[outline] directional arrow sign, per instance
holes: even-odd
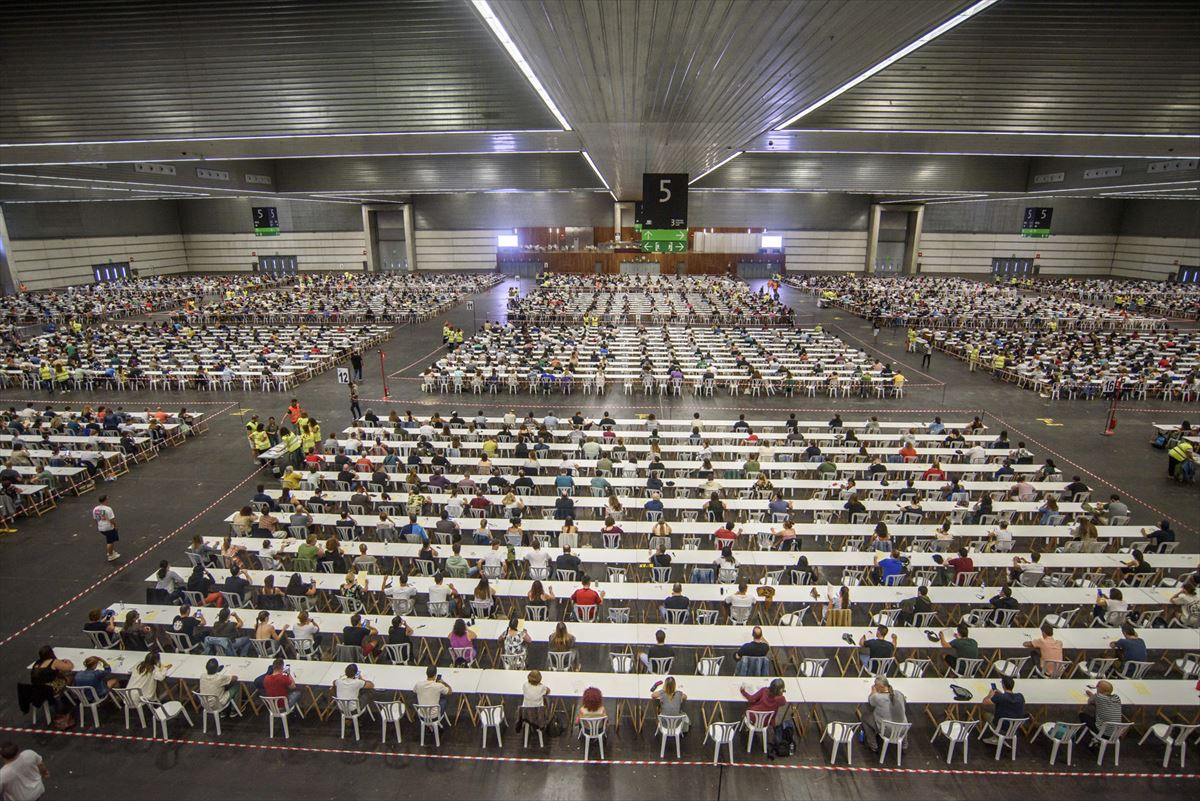
[[[687,243],[687,231],[682,229],[643,229],[641,232],[641,241],[645,242],[650,241],[681,242]]]

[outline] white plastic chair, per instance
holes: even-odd
[[[1008,718],[994,719],[980,730],[980,735],[983,739],[989,732],[997,738],[995,759],[999,760],[1006,746],[1011,747],[1011,757],[1015,762],[1018,739],[1022,726],[1029,721],[1028,717],[1021,718]]]
[[[421,729],[420,736],[420,745],[425,746],[425,730],[431,731],[434,738],[435,746],[440,747],[440,727],[443,722],[448,720],[442,711],[440,705],[419,705],[415,707]]]
[[[182,703],[173,700],[162,702],[155,700],[148,699],[143,702],[151,710],[152,722],[152,737],[157,736],[157,729],[161,727],[163,740],[169,739],[167,725],[169,721],[181,716],[186,720],[189,726],[194,725],[186,709]]]
[[[136,711],[142,727],[144,728],[146,723],[145,714],[145,703],[140,689],[112,688],[110,693],[119,707],[124,710],[125,718],[125,729],[130,729],[130,710]]]
[[[1031,744],[1040,735],[1044,736],[1052,742],[1052,749],[1049,764],[1055,765],[1057,754],[1061,745],[1066,744],[1067,748],[1067,766],[1072,765],[1073,745],[1084,724],[1059,721],[1049,721],[1040,725],[1031,739]]]
[[[386,744],[388,728],[390,724],[394,729],[397,743],[403,743],[400,725],[405,715],[405,708],[403,701],[383,701],[375,700],[375,709],[379,712],[381,723],[381,742]]]
[[[761,735],[764,753],[768,752],[768,733],[773,724],[776,715],[776,711],[757,711],[747,710],[743,721],[748,733],[746,751],[751,752],[755,734]]]
[[[705,744],[711,738],[715,743],[713,765],[719,764],[720,748],[724,745],[728,746],[730,764],[735,764],[733,746],[736,735],[742,724],[741,721],[727,722],[717,721],[709,725],[704,742]]]
[[[1149,726],[1138,744],[1143,744],[1149,737],[1153,736],[1165,745],[1165,749],[1162,764],[1164,768],[1168,767],[1173,749],[1179,748],[1179,765],[1181,769],[1185,767],[1186,752],[1188,739],[1200,728],[1200,724],[1176,724],[1156,723]]]
[[[666,715],[658,714],[657,719],[657,727],[656,732],[661,736],[660,759],[664,758],[668,738],[674,738],[677,758],[681,758],[681,743],[684,724],[688,719],[686,715]]]
[[[963,721],[951,719],[947,719],[939,723],[930,742],[934,742],[939,735],[946,737],[949,742],[946,762],[951,765],[954,751],[957,745],[962,744],[962,763],[966,764],[968,760],[970,736],[979,724],[978,720]]]
[[[340,737],[345,738],[347,720],[352,722],[356,741],[360,739],[359,719],[365,714],[369,714],[369,707],[361,705],[358,699],[336,699],[337,707],[340,713]]]
[[[92,713],[95,728],[99,728],[98,707],[105,700],[98,696],[94,687],[88,686],[68,686],[63,689],[69,697],[73,698],[80,711],[79,719],[81,724],[85,724],[88,710]]]
[[[290,732],[288,722],[289,715],[294,711],[298,711],[298,708],[290,704],[286,696],[264,696],[262,699],[268,711],[269,717],[269,735],[273,740],[275,728],[275,722],[278,718],[281,723],[285,739],[290,739]],[[299,715],[303,717],[302,710]]]
[[[584,738],[585,756],[585,761],[589,760],[590,746],[593,741],[597,742],[600,752],[600,758],[605,760],[604,745],[604,737],[606,733],[608,718],[604,717],[592,717],[580,718],[580,736]]]
[[[199,703],[202,715],[202,732],[207,734],[207,718],[211,715],[213,719],[217,736],[221,736],[221,716],[224,711],[232,706],[235,714],[242,715],[238,708],[232,705],[232,701],[227,693],[216,695],[203,694],[198,692],[193,693]]]
[[[850,723],[837,721],[833,721],[827,724],[820,739],[821,742],[828,736],[832,743],[832,750],[830,764],[835,764],[839,747],[845,744],[846,750],[847,765],[852,764],[852,754],[853,742],[862,723],[856,722]]]
[[[884,720],[878,720],[879,737],[882,742],[880,753],[879,764],[883,764],[885,760],[889,746],[894,744],[896,748],[896,761],[897,767],[901,766],[902,755],[909,731],[913,724],[906,722],[899,722]]]
[[[1102,765],[1107,748],[1110,744],[1113,748],[1114,766],[1119,766],[1120,746],[1121,739],[1132,726],[1132,722],[1110,723],[1101,724],[1094,738],[1099,744],[1099,750],[1096,765]]]
[[[482,748],[486,749],[489,728],[494,729],[498,747],[503,747],[501,727],[506,723],[505,711],[503,705],[497,704],[477,706],[478,718],[482,733]]]

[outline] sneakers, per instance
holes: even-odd
[[[107,562],[112,562],[117,560],[121,558],[121,554],[115,552],[107,557]]]

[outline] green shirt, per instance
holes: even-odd
[[[306,543],[299,546],[296,554],[297,558],[304,560],[316,560],[319,552],[317,546]]]
[[[956,638],[950,641],[949,644],[955,655],[955,659],[974,659],[979,658],[979,652],[977,640],[968,637],[966,638]]]
[[[454,554],[446,558],[445,563],[447,571],[451,576],[460,577],[466,576],[469,570],[469,565],[466,559],[460,554]]]

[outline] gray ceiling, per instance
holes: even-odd
[[[746,153],[697,181],[694,190],[824,191],[931,197],[969,193],[997,197],[1060,191],[1076,195],[1190,197],[1198,194],[1200,170],[1157,172],[1149,164],[1200,155],[1200,2],[1176,0],[1003,0],[782,130],[776,130],[800,111],[973,4],[974,0],[495,0],[490,4],[573,130],[562,129],[468,0],[254,0],[125,0],[36,3],[0,0],[0,202],[274,195],[397,202],[425,192],[602,190],[603,184],[579,153],[586,149],[619,199],[637,199],[643,171],[702,173],[738,151]],[[1123,167],[1118,177],[1092,181],[1083,171],[1109,165]],[[168,164],[175,174],[137,171],[134,162]],[[1033,182],[1045,172],[1065,174],[1055,185]]]

